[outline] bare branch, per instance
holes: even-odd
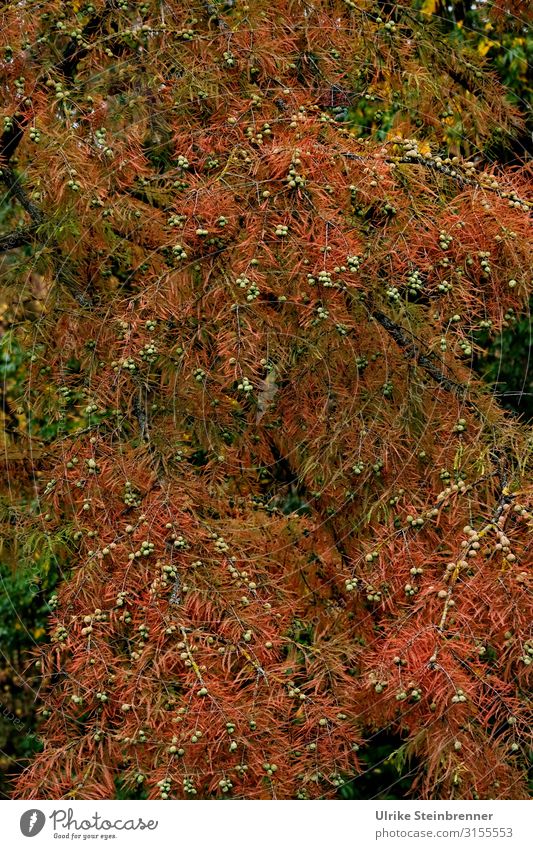
[[[13,116],[10,128],[5,130],[0,136],[0,158],[4,160],[7,164],[16,151],[23,137],[25,127],[28,122],[27,117],[22,115]]]
[[[408,358],[413,360],[423,368],[431,377],[448,391],[453,393],[463,400],[465,399],[467,392],[467,388],[447,377],[435,364],[428,355],[420,351],[412,336],[403,328],[379,310],[375,310],[371,314],[389,334],[404,352]]]
[[[0,170],[0,178],[4,183],[8,190],[8,197],[11,195],[16,198],[21,205],[30,216],[32,220],[35,224],[40,224],[44,219],[44,215],[38,206],[29,198],[20,181],[20,177],[9,167],[5,167]]]
[[[35,227],[27,227],[18,229],[10,233],[0,236],[0,253],[2,253],[35,242]]]

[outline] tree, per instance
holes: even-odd
[[[0,245],[6,254],[4,282],[15,316],[12,331],[28,354],[22,398],[29,422],[16,450],[29,458],[37,436],[42,454],[25,467],[33,502],[11,495],[9,525],[38,552],[45,546],[61,558],[62,582],[50,600],[49,640],[39,653],[44,747],[17,782],[22,797],[183,797],[306,798],[332,795],[358,771],[358,753],[386,728],[402,739],[398,759],[413,759],[417,795],[450,798],[523,797],[528,753],[531,597],[527,594],[531,497],[527,432],[495,400],[470,369],[478,330],[495,333],[527,304],[530,266],[528,168],[487,165],[479,154],[497,127],[510,138],[522,128],[520,114],[468,43],[443,52],[441,30],[412,5],[358,4],[349,0],[153,3],[131,6],[122,0],[84,5],[8,5],[4,18],[2,176],[9,198]],[[379,141],[350,132],[350,106],[386,96],[398,104],[389,132]],[[439,131],[450,99],[462,110],[464,142],[448,157]],[[22,463],[11,461],[9,470],[23,487]]]

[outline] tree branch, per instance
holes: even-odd
[[[15,115],[12,120],[12,124],[10,128],[5,130],[0,136],[0,158],[4,160],[7,164],[16,151],[23,137],[25,128],[28,122],[27,116],[21,115]]]
[[[461,400],[465,400],[467,393],[467,389],[463,386],[447,377],[435,364],[428,355],[424,354],[419,348],[415,342],[413,337],[403,328],[379,310],[374,310],[371,314],[403,350],[408,359],[412,359],[419,365],[438,383],[446,390],[458,396]]]
[[[27,227],[18,229],[10,233],[0,236],[0,253],[2,253],[34,242],[35,238],[35,227]]]
[[[0,238],[0,253],[31,243],[37,239],[37,227],[45,221],[45,216],[41,209],[29,198],[20,181],[20,177],[15,173],[11,167],[3,167],[0,171],[0,178],[8,188],[8,196],[15,197],[31,218],[33,225],[25,228],[21,228]],[[87,292],[81,290],[77,281],[77,276],[71,268],[71,264],[63,259],[60,247],[56,244],[54,248],[54,255],[57,276],[59,280],[63,282],[81,306],[86,307],[91,306],[92,301]]]
[[[35,224],[39,224],[43,222],[44,216],[42,212],[38,206],[30,200],[20,181],[20,177],[9,167],[5,167],[0,170],[0,178],[4,183],[8,190],[8,197],[11,195],[16,198],[21,205],[30,216],[32,220]]]
[[[504,198],[509,197],[509,192],[483,183],[471,176],[459,173],[457,168],[424,156],[420,154],[414,154],[407,156],[396,156],[384,157],[381,161],[391,164],[419,165],[430,170],[435,173],[445,176],[456,182],[461,188],[468,186],[476,187],[484,191],[490,192]],[[353,159],[366,162],[371,161],[375,162],[375,158],[341,150],[341,155],[348,159]],[[526,200],[515,195],[512,199],[530,210],[533,208],[533,202]]]

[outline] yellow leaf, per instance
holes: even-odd
[[[497,43],[489,39],[482,39],[478,45],[477,50],[480,55],[484,56],[488,53],[492,46],[493,46]]]
[[[430,16],[434,14],[436,10],[438,4],[438,0],[424,0],[421,9],[422,13],[428,16]]]

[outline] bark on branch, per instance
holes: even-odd
[[[9,167],[3,167],[0,171],[0,178],[4,183],[8,190],[8,198],[10,195],[16,198],[16,199],[29,215],[35,225],[43,222],[44,216],[39,207],[29,198],[20,181],[20,177]]]
[[[18,229],[10,233],[0,236],[0,253],[2,253],[34,242],[35,238],[35,227],[27,227]]]
[[[435,173],[449,178],[454,181],[462,188],[466,186],[476,187],[484,191],[491,192],[501,197],[507,198],[508,194],[503,190],[481,182],[474,178],[458,172],[456,168],[450,167],[433,159],[420,155],[411,155],[409,156],[386,157],[381,160],[389,164],[395,165],[399,164],[414,165],[419,165]],[[346,151],[341,151],[341,155],[346,158],[367,162],[371,160],[376,161],[370,157]],[[533,203],[525,199],[515,196],[514,200],[531,211],[533,208]]]
[[[407,358],[413,360],[419,365],[438,383],[446,390],[458,396],[461,400],[465,400],[467,393],[466,387],[448,378],[435,364],[428,355],[422,352],[412,336],[403,328],[379,310],[374,310],[371,314],[381,325],[404,352]]]
[[[14,115],[10,128],[5,130],[0,136],[0,158],[8,163],[16,151],[23,137],[25,128],[28,122],[27,116],[19,115]]]

